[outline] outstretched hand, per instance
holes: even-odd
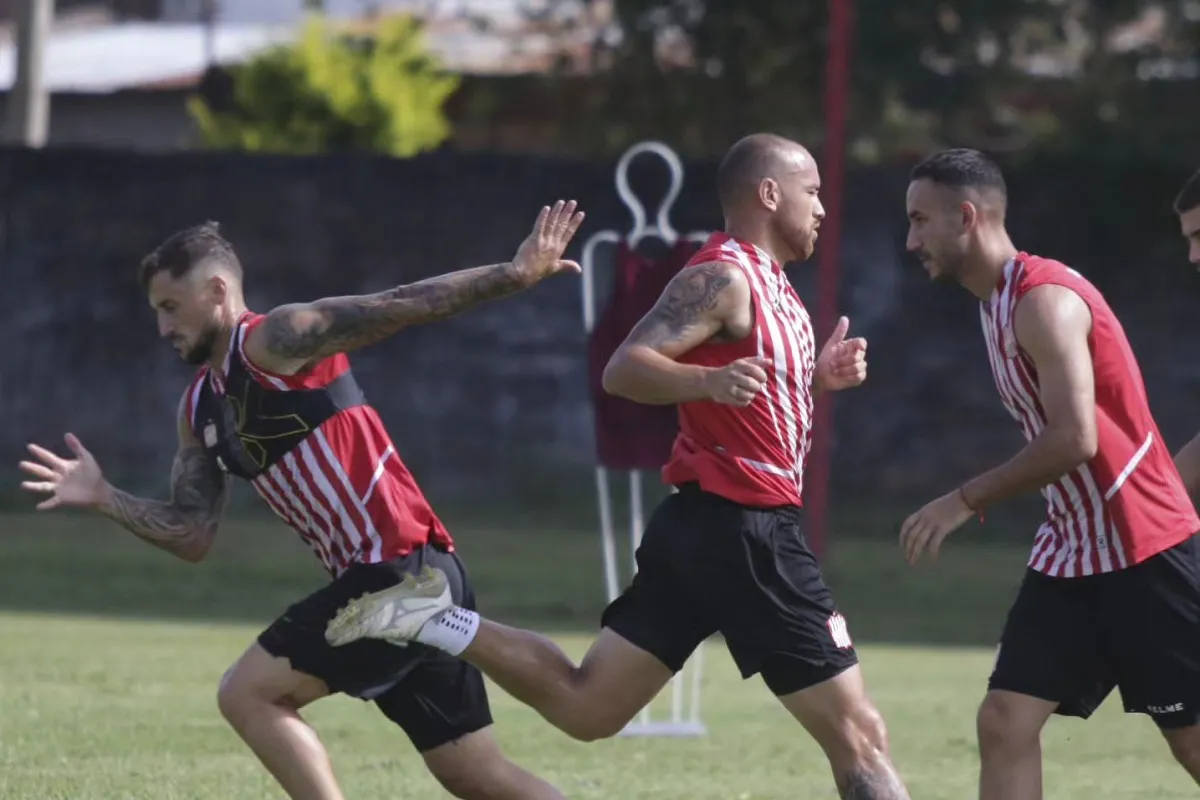
[[[566,201],[559,200],[551,207],[542,208],[529,235],[520,246],[512,260],[513,266],[525,286],[531,286],[551,275],[564,272],[581,272],[581,267],[577,262],[561,258],[567,246],[579,228],[585,216],[582,211],[576,211],[576,200]]]
[[[19,465],[22,470],[37,479],[22,482],[21,488],[27,491],[50,496],[35,507],[39,510],[49,510],[60,506],[77,507],[89,507],[99,503],[103,496],[105,483],[102,472],[94,457],[73,434],[67,433],[63,439],[75,458],[63,458],[44,448],[32,443],[27,445],[29,452],[39,461],[21,461]]]
[[[849,319],[844,316],[839,318],[835,329],[821,350],[816,362],[813,381],[815,387],[821,391],[837,391],[858,386],[865,381],[867,373],[866,351],[867,347],[867,339],[860,337],[849,339],[845,338],[849,328]]]

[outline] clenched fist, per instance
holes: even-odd
[[[706,374],[705,379],[706,388],[711,399],[715,402],[742,407],[748,406],[765,387],[768,379],[766,369],[771,365],[767,359],[758,357],[747,357],[735,361],[721,368],[715,369]]]

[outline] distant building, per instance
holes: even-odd
[[[292,39],[304,17],[304,0],[228,0],[217,2],[212,24],[202,22],[206,0],[110,0],[106,3],[57,1],[58,16],[47,49],[45,76],[51,95],[49,146],[106,147],[165,152],[197,146],[197,131],[185,108],[186,98],[197,90],[209,67],[235,67],[270,45]],[[494,77],[542,73],[563,61],[586,61],[588,36],[582,31],[567,36],[523,18],[522,0],[454,0],[450,3],[415,0],[324,0],[327,15],[368,25],[381,13],[413,12],[426,18],[428,45],[453,69],[465,75],[464,86],[448,110],[455,122],[456,140],[468,147],[502,147],[531,143],[527,116],[545,118],[544,109],[523,107],[514,119],[512,110],[495,109],[505,119],[502,130],[491,130],[479,108],[496,102],[496,87],[484,86]],[[16,64],[11,18],[16,0],[0,0],[0,122],[4,116]],[[521,90],[520,96],[547,102],[540,94]]]

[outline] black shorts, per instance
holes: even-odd
[[[1115,572],[1077,578],[1054,578],[1028,569],[1007,618],[989,688],[1014,692],[1058,703],[1056,714],[1087,719],[1117,686],[1126,712],[1149,714],[1161,729],[1189,726],[1200,722],[1200,537],[1194,537],[1137,565]]]
[[[759,673],[775,695],[784,696],[832,678],[859,662],[850,637],[803,534],[800,508],[790,506],[766,509],[745,507],[687,483],[657,506],[636,553],[637,571],[630,586],[604,612],[602,624],[678,672],[703,640],[720,631],[744,679]]]
[[[287,658],[293,669],[322,679],[333,693],[342,693],[375,703],[382,713],[403,729],[418,751],[425,752],[493,724],[483,677],[474,666],[416,642],[404,647],[369,638],[334,648],[325,641],[326,624],[346,602],[367,592],[377,591],[398,583],[405,573],[415,573],[425,564],[444,570],[449,579],[455,604],[473,610],[476,602],[463,566],[455,554],[429,546],[392,561],[372,564],[355,564],[328,585],[295,604],[260,635],[257,642],[272,656]]]

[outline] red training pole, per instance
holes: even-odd
[[[831,331],[838,314],[839,262],[844,181],[844,151],[846,110],[849,92],[849,60],[852,32],[852,0],[830,0],[825,88],[824,92],[825,136],[822,165],[822,201],[827,215],[821,226],[821,241],[818,265],[818,292],[815,332],[817,351]],[[810,524],[810,545],[818,556],[824,553],[828,540],[832,421],[833,402],[836,395],[831,394],[816,400],[813,449],[810,458],[805,498]]]

